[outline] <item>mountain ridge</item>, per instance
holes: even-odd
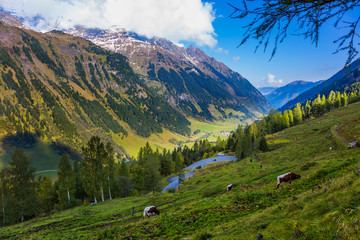
[[[270,106],[266,100],[248,81],[239,74],[233,71],[224,64],[216,61],[214,58],[208,56],[201,50],[191,45],[186,48],[178,46],[163,38],[147,38],[132,32],[129,32],[124,29],[112,29],[108,30],[94,29],[87,29],[79,26],[65,32],[74,35],[79,36],[91,41],[96,44],[105,48],[122,54],[128,57],[129,63],[145,82],[147,86],[152,87],[155,91],[163,93],[168,102],[186,114],[195,117],[204,117],[208,120],[214,120],[214,114],[209,111],[212,104],[224,117],[223,108],[230,108],[237,110],[254,117],[253,112],[257,111],[258,118],[264,112],[269,110]]]
[[[277,88],[265,96],[272,106],[276,109],[280,108],[281,107],[289,101],[293,99],[305,91],[320,83],[321,82],[309,82],[301,80],[297,80],[299,81],[294,81],[284,86]]]
[[[113,138],[125,138],[130,134],[137,134],[146,138],[154,133],[160,133],[165,129],[185,135],[190,135],[190,122],[179,112],[149,90],[138,78],[133,72],[123,55],[105,50],[84,39],[72,36],[59,31],[54,31],[43,34],[24,28],[19,28],[0,20],[0,40],[2,44],[0,50],[0,89],[1,95],[0,99],[1,119],[12,124],[4,129],[5,133],[28,132],[36,133],[43,139],[53,140],[59,139],[76,146],[94,134],[99,134],[104,139],[113,141]],[[126,150],[117,144],[117,150],[125,154]]]
[[[311,100],[315,98],[318,94],[323,95],[328,95],[332,91],[340,91],[340,92],[344,91],[346,87],[351,85],[353,83],[360,81],[360,58],[359,58],[353,62],[346,68],[340,70],[326,80],[324,80],[319,84],[309,89],[293,99],[288,102],[283,106],[279,109],[282,111],[293,108],[297,103],[303,103],[307,101],[307,100]]]

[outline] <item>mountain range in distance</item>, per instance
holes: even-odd
[[[284,86],[280,87],[267,87],[259,88],[259,90],[266,98],[274,109],[278,109],[284,105],[289,101],[295,98],[302,93],[307,90],[315,86],[320,83],[322,81],[314,82],[303,81],[299,80],[301,81],[294,81]]]
[[[342,92],[346,90],[354,84],[358,84],[360,81],[360,58],[359,58],[353,62],[348,66],[340,70],[328,79],[320,82],[311,88],[303,92],[293,99],[289,101],[281,107],[279,108],[280,112],[288,109],[292,109],[297,103],[304,103],[309,100],[312,100],[317,97],[318,94],[327,96],[331,91],[337,91]]]

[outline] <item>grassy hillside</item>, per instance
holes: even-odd
[[[0,238],[67,239],[115,239],[171,239],[188,238],[199,239],[205,235],[205,231],[215,239],[255,239],[258,232],[263,234],[265,239],[292,239],[296,236],[300,239],[335,239],[360,216],[360,170],[358,166],[360,149],[347,149],[347,141],[360,140],[359,120],[360,116],[360,102],[346,107],[336,110],[319,118],[268,136],[270,151],[256,156],[252,161],[248,158],[238,162],[211,165],[201,170],[186,182],[176,194],[169,193],[120,199],[102,203],[97,206],[84,206],[72,209],[46,217],[38,218],[0,230]],[[302,178],[291,183],[284,183],[276,190],[276,176],[290,171],[300,174]],[[162,214],[143,221],[141,212],[144,206],[157,205]],[[358,223],[350,227],[340,239],[358,239],[360,231],[360,224]],[[226,193],[225,188],[230,183],[236,184],[231,192]],[[132,206],[137,213],[131,217]]]

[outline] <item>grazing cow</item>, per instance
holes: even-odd
[[[160,211],[155,207],[157,206],[149,206],[144,209],[143,218],[145,218],[145,216],[151,217],[150,216],[150,215],[154,215],[155,214],[159,215],[160,213]]]
[[[292,180],[293,182],[293,180],[301,178],[301,176],[297,174],[289,172],[289,173],[284,174],[277,177],[277,188],[279,188],[280,184],[283,182],[287,182],[291,183]]]
[[[234,184],[231,184],[227,185],[227,192],[229,192],[232,188]]]

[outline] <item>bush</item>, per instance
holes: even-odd
[[[196,167],[196,169],[201,169],[202,168],[200,164],[199,166]]]

